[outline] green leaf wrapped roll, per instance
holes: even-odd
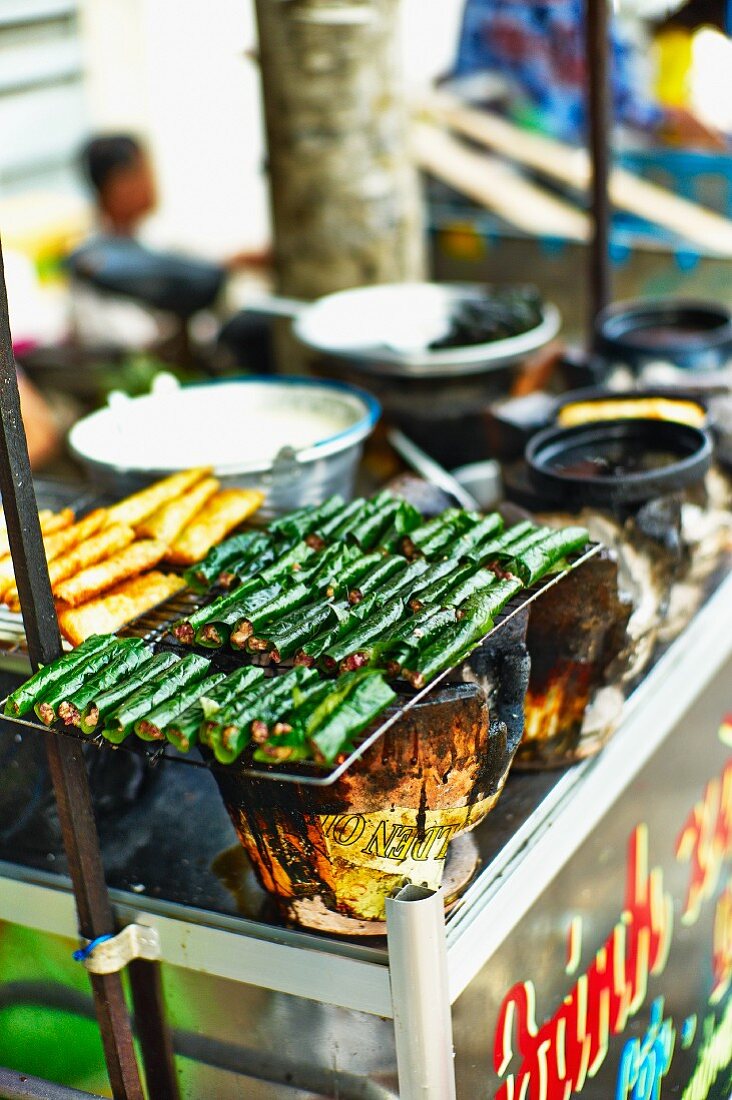
[[[480,542],[465,555],[469,560],[479,563],[489,560],[492,554],[496,554],[512,543],[517,541],[525,535],[538,529],[531,521],[522,521],[494,538],[492,537]]]
[[[310,585],[314,593],[331,594],[333,587],[337,585],[344,570],[362,557],[360,550],[356,546],[339,543],[327,548],[317,555],[312,564],[307,566],[298,575],[298,582]]]
[[[403,670],[404,677],[416,688],[420,688],[441,671],[459,663],[467,657],[493,625],[494,608],[489,589],[470,598],[464,606],[462,618],[444,628],[439,638],[423,651],[418,653],[414,666]]]
[[[282,586],[276,583],[267,587],[250,592],[227,608],[208,619],[196,629],[194,637],[196,643],[206,648],[217,649],[227,644],[232,630],[241,619],[251,612],[258,610],[267,605],[284,591]]]
[[[503,521],[499,513],[492,513],[483,517],[467,531],[452,541],[446,544],[445,551],[451,558],[461,559],[470,555],[480,543],[499,535],[503,528]]]
[[[429,598],[424,598],[424,593],[440,581],[453,574],[460,568],[467,568],[455,559],[446,558],[435,561],[427,561],[428,569],[415,581],[407,595],[406,602],[413,611],[419,611],[423,606],[427,606],[430,602]]]
[[[475,568],[472,564],[466,563],[458,566],[451,558],[446,564],[451,564],[453,568],[446,571],[431,584],[411,595],[409,603],[410,608],[415,611],[427,606],[440,605],[445,594],[453,588],[463,579],[472,574]]]
[[[51,688],[45,691],[41,699],[34,706],[35,714],[44,725],[50,726],[57,716],[58,705],[65,700],[71,699],[75,692],[79,691],[85,683],[107,667],[117,654],[124,651],[128,646],[112,635],[108,640],[108,645],[101,647],[88,656],[55,682]]]
[[[236,700],[216,714],[214,720],[205,722],[201,732],[201,740],[208,744],[220,763],[229,764],[234,762],[251,741],[251,724],[257,720],[266,722],[276,719],[282,710],[292,705],[292,693],[296,686],[303,686],[318,676],[314,670],[298,667],[281,676],[265,681],[265,686],[246,694],[241,702]]]
[[[327,592],[328,596],[346,596],[350,589],[358,585],[361,579],[380,564],[384,559],[384,554],[379,551],[375,551],[368,554],[359,556],[346,565],[339,577],[335,578],[334,583],[328,587]]]
[[[125,700],[123,704],[106,717],[102,733],[105,738],[115,744],[119,744],[131,734],[136,722],[156,707],[192,683],[199,681],[205,676],[210,667],[210,662],[198,654],[190,654],[144,684]]]
[[[267,584],[278,581],[292,580],[303,566],[303,564],[314,556],[316,551],[304,541],[300,541],[283,553],[270,565],[259,574],[259,579]]]
[[[147,741],[164,740],[166,727],[202,697],[205,693],[214,689],[225,677],[225,673],[217,672],[200,680],[194,681],[175,694],[153,708],[134,723],[134,732],[140,738]]]
[[[233,563],[250,559],[256,554],[264,550],[271,540],[263,532],[251,530],[234,536],[212,548],[202,562],[187,569],[184,573],[184,578],[191,588],[199,592],[206,592]]]
[[[258,575],[232,591],[228,592],[209,603],[199,608],[188,617],[179,621],[173,625],[172,631],[177,640],[183,644],[190,645],[194,643],[197,630],[209,621],[219,620],[228,609],[240,603],[249,595],[254,592],[267,587],[266,582]]]
[[[424,558],[418,558],[409,562],[406,568],[399,571],[376,590],[378,604],[382,604],[398,596],[404,598],[413,592],[420,579],[430,570],[430,562]]]
[[[358,603],[371,593],[377,593],[389,579],[400,576],[407,571],[407,561],[399,555],[390,555],[382,558],[379,563],[358,581],[357,585],[351,588],[348,593],[349,602]]]
[[[298,584],[282,591],[268,603],[250,612],[246,612],[238,618],[231,632],[229,640],[232,648],[237,649],[245,649],[250,636],[260,628],[273,622],[307,603],[311,595],[311,591],[308,585]]]
[[[203,722],[235,696],[243,696],[245,692],[261,684],[264,678],[264,670],[243,666],[225,677],[212,689],[210,685],[210,677],[204,684],[204,690],[194,703],[168,723],[164,731],[166,739],[181,752],[188,752],[197,741]]]
[[[270,698],[262,701],[260,708],[262,716],[252,720],[250,728],[252,742],[263,744],[271,737],[293,731],[292,723],[297,712],[302,730],[300,737],[304,743],[304,728],[305,716],[311,714],[314,710],[333,690],[333,682],[314,677],[300,686],[296,685],[284,699],[275,701]]]
[[[430,607],[399,623],[395,630],[376,646],[376,657],[378,664],[384,666],[389,675],[395,676],[405,667],[414,667],[414,660],[440,637],[445,629],[456,622],[456,613],[454,608],[440,608]]]
[[[367,502],[360,498],[356,498],[342,506],[323,522],[318,525],[317,533],[324,543],[331,541],[336,531],[355,515],[362,513]]]
[[[378,671],[368,669],[348,674],[338,681],[338,691],[328,698],[315,710],[308,723],[308,736],[321,757],[330,764],[344,751],[351,747],[356,737],[366,729],[394,701],[395,693]]]
[[[360,508],[356,509],[339,524],[329,535],[329,540],[334,542],[352,540],[358,542],[357,534],[362,527],[377,511],[380,506],[372,501],[368,500],[361,502]]]
[[[571,526],[550,533],[541,541],[526,548],[513,547],[516,555],[511,561],[509,567],[510,571],[520,577],[527,587],[539,580],[568,556],[583,549],[589,540],[589,533],[585,527]]]
[[[325,601],[298,610],[294,613],[276,621],[269,627],[248,638],[247,643],[248,652],[268,652],[275,664],[292,656],[310,639],[314,637],[332,622],[338,620],[331,603]]]
[[[531,524],[530,528],[519,535],[514,535],[504,541],[500,539],[485,544],[480,548],[481,564],[506,563],[510,561],[514,553],[542,541],[547,533],[547,529],[543,527],[537,527]]]
[[[493,587],[498,583],[498,579],[492,571],[479,567],[472,567],[472,571],[463,576],[442,595],[440,602],[444,607],[458,607],[475,594],[485,589]]]
[[[180,661],[178,656],[170,652],[163,652],[154,656],[122,681],[98,695],[86,705],[81,712],[79,726],[84,734],[90,735],[96,732],[100,723],[145,684]]]
[[[351,671],[370,661],[375,643],[393,626],[401,619],[404,611],[403,600],[395,599],[374,610],[357,630],[352,631],[322,654],[320,662],[328,671],[332,671],[340,665],[342,671]]]
[[[314,533],[318,532],[322,524],[342,509],[344,505],[343,498],[334,494],[317,507],[306,506],[276,519],[269,526],[269,531],[276,536],[284,536],[301,540]]]
[[[430,544],[435,537],[442,538],[443,534],[450,533],[456,535],[462,532],[462,517],[465,513],[461,509],[451,508],[432,518],[422,523],[405,536],[400,537],[395,543],[385,543],[385,548],[402,553],[411,558],[422,552],[424,544]]]
[[[123,678],[134,672],[148,662],[153,656],[152,652],[141,639],[123,639],[126,644],[122,650],[112,657],[109,664],[95,676],[85,682],[79,690],[74,692],[73,697],[65,699],[58,703],[58,716],[66,725],[79,726],[82,710],[99,695],[121,682]]]
[[[21,717],[31,710],[37,702],[41,701],[44,695],[69,673],[98,651],[109,648],[113,639],[108,635],[92,635],[72,651],[62,656],[55,661],[41,668],[13,692],[7,699],[4,710],[5,714],[14,717]]]
[[[241,587],[250,579],[256,576],[266,568],[274,563],[282,553],[282,547],[278,547],[276,543],[265,534],[261,532],[260,536],[261,542],[253,545],[248,552],[229,562],[227,566],[221,570],[216,578],[216,584],[225,590]]]
[[[365,551],[377,546],[382,536],[396,519],[400,512],[401,502],[389,494],[382,494],[379,499],[374,498],[371,514],[364,518],[358,527],[349,533],[349,538]]]

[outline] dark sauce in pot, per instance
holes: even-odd
[[[605,447],[575,448],[549,464],[549,468],[557,473],[573,477],[589,479],[600,478],[621,478],[631,475],[655,471],[668,467],[679,461],[680,456],[669,452],[649,450],[630,451],[622,446],[609,442]]]
[[[654,324],[633,329],[629,334],[634,344],[640,347],[655,348],[664,348],[676,345],[692,345],[712,331],[711,327],[706,327],[690,325]]]

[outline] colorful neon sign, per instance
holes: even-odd
[[[588,1078],[596,1075],[608,1056],[610,1037],[621,1035],[646,1002],[649,978],[664,971],[673,934],[673,904],[660,867],[648,868],[648,829],[643,823],[634,830],[629,840],[624,906],[611,933],[555,1011],[541,1026],[536,1023],[536,989],[531,981],[518,982],[506,995],[500,1010],[494,1038],[493,1063],[497,1076],[504,1078],[495,1100],[566,1100],[582,1091]],[[675,846],[676,859],[689,865],[689,881],[682,913],[682,924],[689,926],[699,919],[703,904],[714,897],[725,861],[732,853],[732,759],[720,775],[709,782],[684,823]],[[677,1033],[672,1019],[663,1017],[664,998],[656,998],[651,1007],[650,1022],[642,1038],[630,1038],[622,1048],[614,1100],[657,1100],[674,1055]],[[721,1072],[732,1060],[732,1010],[729,1006],[720,1020],[712,1013],[704,1020],[698,1062],[681,1100],[704,1100]],[[709,999],[712,1006],[719,1004],[732,984],[732,880],[716,901],[712,950],[712,988]],[[573,918],[568,933],[566,973],[575,974],[581,957],[581,919]],[[681,1047],[687,1049],[694,1040],[697,1017],[691,1017],[681,1025]]]

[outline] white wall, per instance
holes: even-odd
[[[81,6],[92,126],[97,130],[128,129],[144,135],[151,146],[159,178],[161,203],[154,236],[219,257],[267,242],[268,220],[258,75],[255,63],[245,54],[256,49],[256,31],[252,0],[81,0]],[[463,0],[402,0],[402,46],[407,86],[423,83],[450,68]]]
[[[448,72],[454,60],[464,0],[401,0],[401,44],[405,79],[408,87],[423,85]]]

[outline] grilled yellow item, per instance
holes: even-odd
[[[651,398],[634,398],[612,399],[572,403],[563,407],[557,416],[558,424],[563,427],[571,427],[608,419],[656,419],[683,423],[693,427],[703,428],[706,421],[706,413],[703,407],[692,401],[670,398],[653,397]]]
[[[157,482],[145,489],[124,499],[117,504],[108,509],[108,523],[123,523],[135,527],[169,501],[180,496],[210,473],[210,468],[197,468],[178,473]]]
[[[208,477],[196,484],[183,496],[175,499],[162,506],[139,525],[136,529],[138,535],[158,539],[170,547],[186,527],[196,516],[219,488],[220,484],[215,478]]]
[[[57,585],[55,593],[58,599],[72,606],[77,606],[87,601],[124,580],[151,568],[160,562],[168,548],[161,541],[149,539],[135,542],[103,561],[84,570]]]
[[[64,637],[74,645],[78,645],[94,633],[112,633],[164,601],[185,586],[184,580],[175,575],[153,571],[143,576],[125,581],[100,598],[76,608],[66,608],[58,613],[59,628]]]
[[[200,561],[212,547],[221,541],[236,527],[259,508],[264,499],[264,494],[256,490],[234,489],[226,489],[214,495],[175,542],[166,556],[166,560],[174,564],[189,565]]]

